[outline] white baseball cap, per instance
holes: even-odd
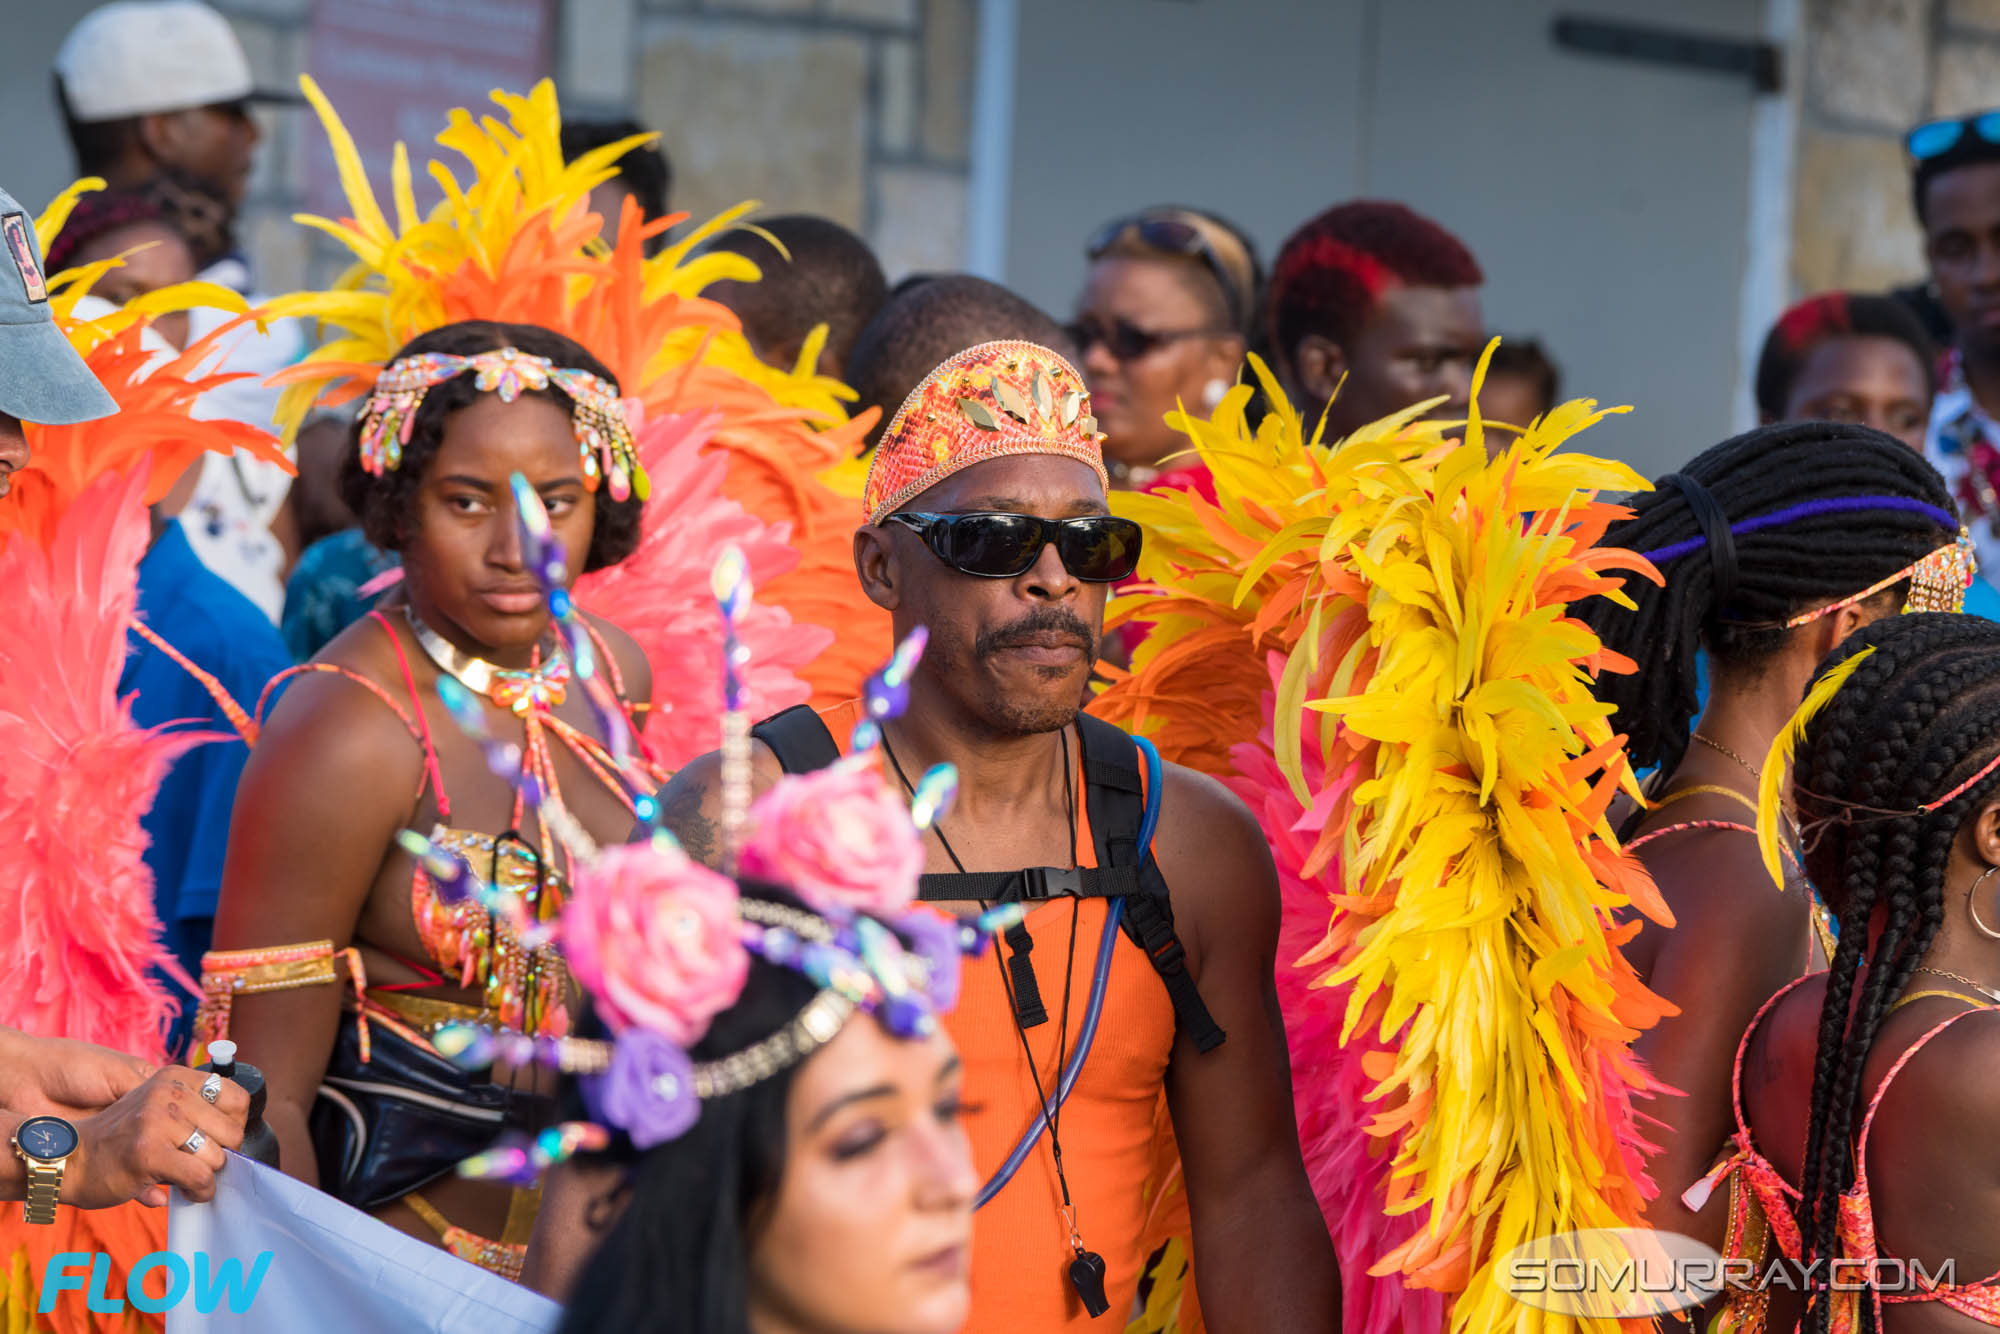
[[[96,122],[243,101],[298,102],[298,96],[257,90],[240,41],[223,15],[198,0],[115,0],[87,14],[68,34],[55,57],[55,69],[71,114],[79,122]]]

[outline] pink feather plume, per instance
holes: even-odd
[[[1325,887],[1340,881],[1337,863],[1309,882],[1299,874],[1324,822],[1300,804],[1274,758],[1273,691],[1263,696],[1263,731],[1256,743],[1238,744],[1230,753],[1236,772],[1221,779],[1248,806],[1266,833],[1278,871],[1282,902],[1276,985],[1287,1033],[1296,1115],[1303,1154],[1311,1182],[1340,1258],[1344,1301],[1343,1329],[1349,1334],[1383,1334],[1444,1329],[1445,1304],[1440,1292],[1405,1286],[1398,1275],[1372,1276],[1369,1268],[1408,1239],[1420,1219],[1384,1214],[1389,1158],[1385,1145],[1372,1141],[1367,1128],[1377,1109],[1363,1100],[1374,1081],[1363,1072],[1366,1055],[1395,1049],[1379,1039],[1375,1023],[1362,1022],[1343,1047],[1339,1035],[1350,988],[1312,986],[1327,965],[1298,963],[1321,943],[1336,908]],[[1318,792],[1324,777],[1313,715],[1308,714],[1303,750],[1307,790]],[[1284,660],[1274,658],[1274,674]]]
[[[720,417],[684,414],[647,420],[637,436],[642,460],[652,482],[639,549],[623,563],[582,577],[574,587],[578,605],[614,622],[638,640],[654,671],[656,704],[646,727],[646,740],[661,763],[673,769],[716,747],[720,738],[722,627],[709,582],[716,555],[731,543],[746,555],[754,587],[763,587],[798,564],[787,523],[767,523],[721,493],[729,464],[727,454],[703,450]],[[749,714],[759,718],[806,701],[812,691],[800,674],[832,641],[833,631],[796,623],[785,608],[754,601],[739,621],[736,633],[750,653],[745,675]]]
[[[162,945],[140,821],[172,760],[213,734],[140,729],[116,692],[136,604],[137,566],[147,547],[146,467],[125,475],[105,474],[90,484],[49,530],[47,550],[21,531],[0,542],[0,581],[9,615],[0,641],[0,822],[0,884],[6,887],[0,918],[0,1022],[35,1034],[83,1039],[160,1061],[177,1004],[151,971],[168,956]]]

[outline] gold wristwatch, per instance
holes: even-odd
[[[18,1127],[11,1141],[13,1150],[25,1165],[27,1180],[25,1222],[32,1224],[52,1224],[56,1217],[56,1208],[69,1158],[79,1146],[79,1134],[71,1123],[59,1117],[43,1115],[29,1118]]]

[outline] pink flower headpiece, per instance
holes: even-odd
[[[428,352],[398,358],[383,369],[361,412],[360,452],[363,468],[377,477],[398,467],[417,412],[429,389],[471,371],[479,391],[497,393],[503,402],[513,402],[522,393],[559,388],[573,400],[572,420],[587,489],[595,491],[601,477],[608,477],[612,497],[620,502],[633,495],[644,501],[650,484],[638,457],[626,403],[611,384],[591,372],[556,366],[551,360],[510,346],[469,355]]]

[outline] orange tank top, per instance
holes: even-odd
[[[1172,1003],[1149,959],[1120,931],[1114,948],[1102,1014],[1091,1051],[1058,1120],[1064,1167],[1083,1245],[1104,1257],[1108,1313],[1088,1320],[1066,1277],[1074,1259],[1047,1132],[1011,1181],[975,1216],[971,1316],[963,1334],[1124,1329],[1148,1253],[1162,1241],[1160,1199],[1174,1154],[1163,1083],[1176,1032]],[[944,1021],[964,1063],[966,1100],[979,1110],[966,1121],[981,1183],[993,1175],[1040,1115],[1036,1086],[1002,978],[1004,947],[997,942],[984,958],[967,961],[958,1007]],[[1024,921],[1035,943],[1030,959],[1049,1022],[1025,1030],[1043,1090],[1055,1093],[1065,970],[1074,952],[1066,1048],[1074,1052],[1087,1005],[1109,900],[1052,899],[1033,908]],[[860,713],[859,701],[820,711],[842,750]],[[1098,865],[1087,811],[1079,800],[1075,853],[1080,868]],[[1083,792],[1081,755],[1074,790]]]

